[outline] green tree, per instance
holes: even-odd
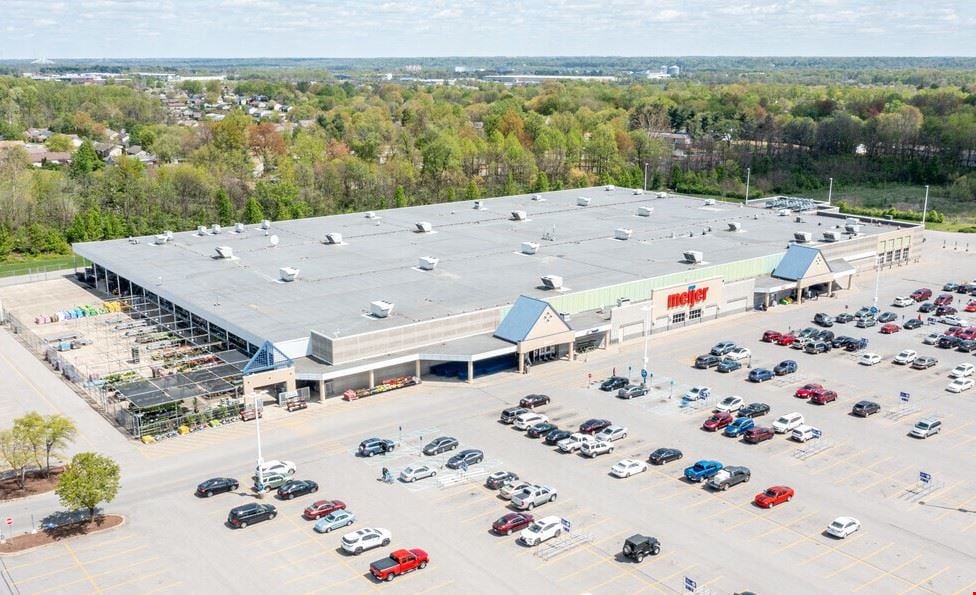
[[[52,414],[45,417],[43,421],[43,443],[45,455],[45,476],[49,476],[51,467],[51,457],[62,454],[63,449],[74,439],[77,433],[77,428],[71,419],[61,414]]]
[[[480,198],[481,194],[478,186],[474,179],[470,179],[465,191],[464,198],[466,200],[474,200]]]
[[[215,199],[218,221],[223,225],[227,225],[231,224],[234,217],[234,210],[228,194],[223,188],[219,188],[215,193]]]
[[[38,468],[42,468],[42,455],[44,451],[45,423],[45,418],[36,411],[32,411],[14,420],[13,425],[13,433],[29,448],[32,460]]]
[[[63,134],[54,134],[45,141],[45,145],[49,151],[56,152],[71,152],[74,148],[70,137]]]
[[[26,468],[32,460],[30,444],[26,442],[20,434],[12,429],[0,430],[0,456],[7,467],[15,472],[15,476],[18,486],[23,489],[26,482]]]
[[[537,174],[535,183],[533,186],[533,192],[547,192],[550,190],[549,181],[548,177],[544,171],[540,170]]]
[[[94,519],[95,511],[98,505],[103,502],[111,502],[117,494],[120,487],[120,470],[118,464],[109,457],[91,452],[83,452],[75,455],[66,470],[59,478],[55,491],[63,506],[72,509],[83,508],[88,510],[90,519]]]
[[[265,218],[263,208],[256,198],[251,197],[247,199],[244,208],[243,219],[245,223],[253,224],[258,223]]]
[[[0,261],[6,258],[14,247],[14,239],[9,229],[6,224],[0,223]]]
[[[401,208],[406,207],[409,203],[403,186],[398,185],[395,190],[394,195],[394,201],[397,208]]]

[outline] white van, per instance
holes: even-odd
[[[517,416],[514,423],[515,428],[522,430],[526,430],[533,425],[542,422],[548,422],[549,420],[547,416],[537,413],[529,411],[530,412],[523,413]]]
[[[777,419],[772,425],[773,428],[776,433],[785,433],[789,432],[805,423],[805,420],[802,414],[798,412],[795,412],[786,414]]]
[[[814,434],[817,429],[809,425],[804,424],[793,429],[790,438],[798,442],[805,442],[814,437]]]

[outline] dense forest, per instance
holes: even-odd
[[[51,149],[73,150],[72,164],[35,166],[15,143],[0,147],[0,258],[18,254],[67,253],[72,242],[150,234],[167,229],[189,229],[201,224],[281,219],[609,183],[640,188],[646,172],[648,188],[673,188],[681,192],[741,197],[745,190],[745,170],[751,168],[750,195],[801,194],[825,187],[828,177],[849,184],[902,183],[934,185],[957,202],[973,204],[976,192],[976,84],[809,84],[772,82],[632,81],[625,83],[564,82],[511,87],[474,80],[448,87],[397,81],[329,82],[248,78],[148,89],[137,79],[124,84],[76,85],[0,76],[0,140],[25,140],[28,128],[48,128],[57,134],[47,141]],[[224,110],[221,120],[177,123],[170,110],[182,101],[214,104],[233,94],[291,106],[256,119],[238,107]],[[111,132],[125,129],[134,143],[158,157],[158,165],[122,155],[107,165],[92,148]],[[85,140],[77,149],[64,141],[67,134]]]

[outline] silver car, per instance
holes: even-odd
[[[418,480],[436,476],[437,472],[433,466],[425,464],[418,465],[411,465],[402,470],[399,476],[400,481],[408,483],[414,482]]]

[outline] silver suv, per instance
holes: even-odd
[[[523,510],[527,509],[532,510],[535,506],[554,501],[557,497],[557,491],[553,488],[541,485],[532,485],[523,489],[512,496],[511,501],[513,507]]]
[[[943,423],[939,420],[934,418],[927,418],[919,421],[915,424],[910,433],[912,436],[923,439],[940,432]]]

